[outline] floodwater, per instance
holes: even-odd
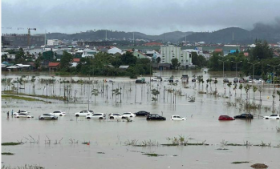
[[[244,89],[234,91],[232,85],[229,93],[229,86],[222,84],[222,72],[186,71],[164,71],[155,73],[165,78],[163,82],[153,82],[151,87],[149,83],[136,85],[132,79],[120,77],[110,78],[106,77],[71,77],[75,81],[80,79],[96,81],[92,84],[62,83],[58,82],[72,79],[69,77],[60,77],[43,74],[37,77],[35,83],[29,82],[22,85],[15,84],[16,87],[21,87],[19,93],[53,96],[64,96],[70,99],[67,102],[41,98],[38,99],[52,103],[41,102],[43,101],[33,102],[21,100],[2,99],[2,142],[12,142],[21,141],[25,144],[14,146],[2,146],[2,152],[13,152],[13,156],[2,156],[2,165],[21,166],[28,164],[37,164],[46,168],[68,169],[73,168],[113,168],[117,169],[128,168],[188,168],[197,169],[248,168],[255,163],[265,163],[271,168],[280,168],[279,157],[280,149],[274,147],[280,144],[280,133],[276,131],[276,127],[280,127],[280,120],[263,120],[261,116],[270,115],[273,103],[272,94],[274,88],[270,85],[265,85],[261,94],[262,107],[268,107],[250,111],[255,117],[252,121],[238,120],[223,122],[217,120],[220,115],[234,116],[246,112],[239,104],[245,102],[246,94]],[[119,122],[112,120],[88,120],[83,117],[76,118],[73,113],[87,109],[108,114],[113,113],[135,112],[144,110],[165,116],[168,120],[155,122],[148,121],[143,117],[135,117],[132,122]],[[207,83],[202,84],[190,82],[186,84],[169,85],[165,80],[172,75],[179,80],[182,74],[195,75],[203,75],[205,82],[208,77],[219,78],[216,87],[220,97],[216,97],[210,93],[216,89],[213,83],[206,90]],[[125,145],[132,140],[137,140],[138,145],[145,141],[161,144],[172,143],[166,139],[170,137],[177,137],[184,136],[189,143],[199,143],[204,142],[210,144],[209,146],[187,146],[167,147],[159,145],[155,146],[139,147]],[[37,116],[56,110],[66,111],[67,115],[55,121],[39,121]],[[28,110],[36,118],[32,119],[25,119],[7,118],[6,111],[17,110]],[[222,146],[222,142],[243,144],[247,141],[252,144],[270,143],[272,147],[258,147],[254,146],[244,147]],[[248,95],[250,102],[260,103],[260,95],[258,91],[254,94],[251,88]],[[152,96],[149,89],[158,89],[161,93],[156,97],[158,101],[151,101]],[[186,121],[171,121],[170,117],[175,114],[188,118]],[[11,78],[15,79],[23,74],[2,74],[2,78]],[[55,83],[41,83],[39,79],[56,79]],[[279,114],[278,95],[275,99],[275,111]],[[232,82],[235,72],[226,72],[227,75]],[[154,153],[160,155],[156,157],[148,157],[143,153]],[[97,89],[100,93],[96,96],[90,94],[92,89]],[[235,161],[249,161],[249,163],[239,164],[230,164]],[[2,91],[12,88],[2,83]],[[195,96],[195,103],[188,102],[190,96]],[[121,94],[117,95],[111,90],[119,88]],[[228,106],[227,102],[236,103],[236,106]],[[90,146],[81,143],[90,141]],[[202,90],[209,94],[199,94]],[[216,150],[223,147],[229,150]],[[149,82],[150,77],[143,77]],[[236,98],[241,99],[242,101],[236,102]],[[31,79],[32,75],[24,79]],[[46,140],[51,140],[50,145]],[[34,144],[32,138],[37,141]]]

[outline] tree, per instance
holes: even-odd
[[[7,54],[5,54],[1,56],[2,60],[2,62],[5,61],[7,61],[8,57]]]
[[[24,52],[22,48],[21,47],[17,53],[16,51],[15,59],[15,63],[23,63],[25,61],[25,57]]]
[[[192,62],[193,64],[198,66],[199,67],[203,67],[207,65],[207,62],[205,57],[201,55],[197,55],[197,53],[195,52],[190,53],[192,54]]]
[[[181,65],[180,64],[177,58],[174,58],[171,60],[172,66],[174,69],[179,69],[177,68]]]
[[[160,56],[159,58],[158,56],[156,59],[157,64],[159,64],[161,60]]]
[[[273,52],[272,48],[269,47],[267,42],[265,41],[263,41],[256,39],[255,43],[256,47],[253,48],[250,52],[250,59],[251,61],[258,60],[273,58]]]
[[[61,58],[60,65],[60,69],[63,71],[69,72],[69,70],[71,65],[72,59],[73,61],[73,56],[69,53],[67,51],[63,51],[63,54]]]

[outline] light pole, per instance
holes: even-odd
[[[247,62],[252,65],[253,65],[253,83],[254,81],[254,69],[255,65],[260,63],[261,62],[253,63]]]
[[[218,60],[221,61],[223,64],[223,79],[224,77],[224,63],[228,60],[222,61],[224,60]]]
[[[273,85],[274,83],[274,77],[275,71],[275,67],[280,66],[280,64],[278,65],[271,65],[267,64],[267,66],[269,66],[273,68],[273,76],[272,81],[273,79]]]
[[[236,64],[236,78],[237,76],[237,64],[242,62],[243,61],[237,62],[231,61],[231,62]]]

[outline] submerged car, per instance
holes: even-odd
[[[125,112],[127,113],[123,113],[122,116],[123,119],[127,118],[131,118],[137,116],[135,114],[130,112]]]
[[[269,116],[265,116],[262,118],[267,119],[274,119],[279,120],[280,118],[279,114],[277,115],[278,114],[273,114]]]
[[[56,116],[65,116],[66,113],[61,111],[55,111],[50,114],[52,114]]]
[[[82,111],[75,113],[76,118],[77,117],[82,116],[89,116],[93,114],[93,111],[87,110],[82,110]]]
[[[219,120],[223,120],[227,121],[228,120],[236,120],[234,118],[227,115],[221,115],[220,117],[219,115]]]
[[[30,113],[26,111],[22,110],[23,111],[20,111],[14,114],[14,117],[17,118],[32,118],[35,116],[30,115]]]
[[[253,119],[253,115],[251,114],[247,114],[246,113],[239,115],[233,117],[236,119]]]
[[[166,118],[157,114],[151,114],[149,115],[148,115],[146,119],[149,120],[166,120]]]
[[[182,117],[178,115],[172,115],[171,118],[171,120],[178,121],[186,120],[186,118],[184,117]]]
[[[51,113],[47,113],[39,116],[39,120],[57,120],[58,118],[58,116],[54,115]]]
[[[223,83],[229,83],[229,81],[226,77],[224,80],[223,78]]]
[[[111,119],[122,119],[122,115],[114,113],[115,114],[110,114],[109,117]]]
[[[238,83],[238,78],[236,76],[233,81],[234,83]]]
[[[106,119],[106,115],[103,113],[94,113],[96,114],[87,115],[86,118],[87,119]]]
[[[135,113],[133,113],[137,116],[147,116],[151,113],[150,112],[144,111],[139,111]]]

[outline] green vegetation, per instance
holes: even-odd
[[[5,165],[0,168],[2,169],[43,169],[45,168],[37,165],[27,165],[27,164],[24,166],[16,166],[18,167],[5,166]]]
[[[7,96],[10,97],[8,96],[17,97],[23,96],[38,97],[40,98],[51,99],[65,101],[66,99],[65,97],[57,96],[52,96],[40,95],[26,94],[22,93],[18,93],[17,96],[11,94],[16,94],[16,92],[12,91],[8,90],[10,91],[3,91],[4,94],[10,94],[5,96]],[[22,97],[23,100],[27,99],[27,101],[41,101],[45,102],[45,101],[33,98],[30,98]],[[2,95],[2,97],[4,96],[6,95]],[[31,100],[34,99],[36,100]]]
[[[163,155],[152,153],[145,153],[142,155],[148,155],[146,156],[152,157],[165,156]]]
[[[242,77],[244,73],[244,75],[253,75],[253,71],[254,71],[254,75],[259,76],[260,76],[265,80],[269,79],[272,81],[273,79],[276,80],[271,73],[273,72],[277,74],[279,74],[280,73],[280,69],[274,69],[273,67],[280,64],[280,60],[277,58],[273,58],[273,52],[272,48],[269,47],[267,42],[265,41],[255,40],[256,47],[247,50],[243,52],[239,52],[238,50],[234,53],[230,53],[226,56],[221,52],[214,52],[210,58],[208,62],[208,66],[210,70],[219,71],[223,71],[223,61],[224,63],[224,70],[227,71],[239,71],[243,72],[243,74],[239,74],[238,77]],[[243,54],[246,52],[250,55],[248,57]]]
[[[3,152],[0,154],[5,155],[14,155],[14,153],[7,152]]]
[[[13,95],[2,95],[2,98],[5,99],[15,99],[29,101],[40,101],[45,102],[45,101],[33,98],[19,96]]]
[[[5,146],[11,146],[23,144],[20,142],[5,142],[0,145]]]
[[[249,163],[249,161],[234,161],[236,162],[232,162],[232,164],[238,164]]]

